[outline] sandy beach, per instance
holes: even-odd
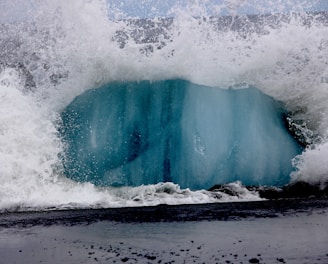
[[[326,200],[297,200],[292,200],[224,204],[177,206],[161,206],[157,207],[90,210],[62,211],[30,213],[2,214],[0,222],[0,247],[1,263],[163,263],[309,263],[328,263],[328,209]]]

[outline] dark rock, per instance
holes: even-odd
[[[149,255],[145,255],[146,258],[150,260],[154,260],[158,257],[150,255]]]
[[[248,190],[257,192],[261,198],[269,199],[271,200],[275,199],[298,198],[303,198],[314,197],[321,198],[328,197],[328,183],[324,184],[311,184],[304,182],[296,182],[284,186],[280,188],[276,187],[268,186],[270,187],[264,186],[245,186]],[[228,185],[215,185],[209,189],[209,191],[216,192],[220,192],[225,193],[229,195],[238,197],[239,194],[232,187]]]
[[[210,191],[217,192],[221,192],[227,194],[231,196],[238,196],[238,193],[229,185],[221,184],[217,184],[219,185],[215,185],[208,190]]]

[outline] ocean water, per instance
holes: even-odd
[[[79,208],[90,208],[219,202],[260,200],[258,194],[247,190],[243,185],[267,185],[278,186],[299,181],[325,186],[328,176],[328,104],[328,14],[323,10],[316,10],[315,1],[299,4],[281,1],[267,1],[265,8],[255,1],[196,1],[172,5],[165,15],[151,8],[147,18],[130,13],[115,3],[103,1],[50,1],[11,1],[1,10],[0,46],[0,211]],[[238,196],[205,191],[216,183],[227,184],[238,192]],[[250,7],[256,13],[245,14]]]

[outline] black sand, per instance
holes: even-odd
[[[166,206],[135,208],[84,210],[40,212],[0,214],[0,263],[148,263],[312,263],[328,263],[328,199],[285,199],[273,201],[198,205]]]

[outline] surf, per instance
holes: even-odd
[[[242,184],[279,185],[301,181],[325,187],[328,169],[325,161],[328,155],[327,132],[328,125],[327,112],[327,13],[321,10],[308,12],[300,6],[287,12],[283,9],[270,13],[268,5],[262,14],[260,6],[254,5],[256,14],[247,15],[239,10],[253,5],[247,2],[242,6],[234,7],[225,3],[194,3],[182,6],[175,6],[164,16],[139,17],[126,15],[117,5],[103,1],[71,1],[69,5],[63,1],[32,2],[26,9],[30,16],[18,18],[12,10],[19,10],[19,5],[8,8],[1,25],[0,60],[1,107],[0,148],[1,210],[27,210],[38,208],[108,207],[213,202],[235,200],[223,193],[218,200],[214,194],[204,190],[217,183],[231,184],[242,193],[239,198],[245,200],[260,199],[257,194],[245,189]],[[129,136],[113,136],[105,145],[120,148],[118,157],[112,154],[109,165],[100,165],[103,174],[108,171],[115,174],[113,183],[89,180],[87,171],[90,166],[76,158],[71,126],[79,121],[68,121],[67,110],[84,96],[91,99],[109,86],[130,86],[132,123],[139,124],[134,128],[125,128],[121,131]],[[143,112],[155,114],[157,105],[173,104],[177,127],[171,135],[190,127],[192,132],[180,132],[184,136],[164,137],[152,141],[167,140],[172,143],[161,144],[162,151],[149,151],[152,132],[165,130],[165,126],[155,124],[155,116],[150,123],[142,121]],[[147,110],[141,110],[133,105],[142,101],[145,93],[152,97],[152,86],[168,84],[172,82],[182,83],[182,91],[172,90],[176,94],[169,100],[167,95],[159,95],[161,99]],[[271,134],[272,129],[263,127],[267,120],[274,119],[292,147],[285,152],[277,139],[270,145],[251,143]],[[216,149],[227,142],[232,130],[230,121],[236,125],[234,139],[247,138],[247,143],[237,156],[233,142],[220,154]],[[257,149],[263,158],[264,170],[255,169],[254,160],[245,158],[249,170],[241,169],[241,161],[249,150],[255,160]],[[131,165],[140,159],[159,176],[156,180],[142,179],[141,166]],[[255,110],[250,116],[260,117],[260,129],[246,129],[252,122],[247,114],[252,106]],[[226,159],[230,156],[236,162],[220,169],[218,160]],[[140,158],[144,154],[152,159],[158,157],[161,168],[148,165],[151,159]],[[118,120],[109,130],[110,134],[120,133]],[[110,99],[116,108],[123,108],[118,94],[115,99]],[[273,160],[269,156],[277,147],[286,157],[276,154]],[[117,175],[128,174],[132,180],[120,180]],[[186,174],[203,182],[188,182]],[[100,154],[94,162],[99,163],[108,154]],[[283,174],[275,164],[275,160],[284,165]],[[137,91],[143,85],[149,87],[147,92]],[[223,119],[215,123],[211,121],[222,114]],[[203,110],[195,111],[198,99]],[[113,173],[114,168],[131,172]],[[169,157],[169,166],[165,164],[163,157]],[[88,128],[85,117],[83,127],[81,131]],[[177,153],[168,145],[177,145]],[[218,122],[229,129],[221,130]],[[167,87],[159,93],[170,93]],[[167,124],[174,123],[172,115]],[[209,135],[213,131],[221,136]],[[170,112],[161,110],[164,116]],[[255,175],[267,175],[262,179]],[[148,140],[139,139],[141,134]],[[242,116],[235,118],[237,112]],[[96,139],[102,139],[99,133]],[[238,180],[242,183],[230,183]]]

